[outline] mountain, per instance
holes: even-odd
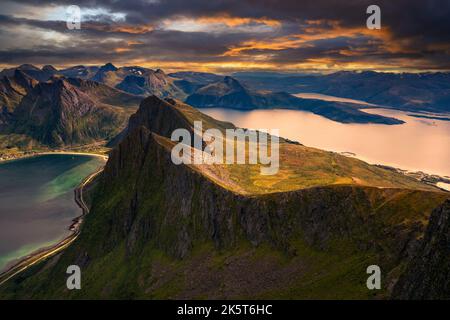
[[[0,109],[5,113],[11,113],[25,95],[31,91],[34,86],[39,82],[25,73],[19,69],[15,69],[13,74],[9,76],[4,75],[0,80]]]
[[[398,279],[405,275],[405,267],[411,263],[425,244],[430,252],[442,249],[423,235],[441,223],[428,222],[429,216],[440,216],[447,210],[449,194],[400,174],[371,165],[359,160],[281,140],[280,149],[280,171],[274,176],[259,175],[259,165],[175,165],[171,159],[171,150],[174,144],[168,137],[173,130],[182,127],[192,130],[193,121],[202,120],[205,126],[222,130],[233,125],[215,120],[178,101],[150,97],[142,101],[138,111],[130,121],[129,130],[123,140],[112,152],[103,173],[89,188],[90,213],[86,216],[79,237],[63,252],[26,270],[0,287],[0,298],[58,298],[175,299],[234,298],[381,299],[391,297]],[[383,273],[382,290],[372,291],[366,289],[366,268],[373,264],[379,265]],[[82,269],[82,290],[66,290],[66,268],[74,263]],[[416,275],[419,279],[436,270],[426,266]],[[439,230],[439,235],[445,235],[446,227]],[[443,290],[438,282],[436,291]]]
[[[138,107],[142,97],[128,93],[118,89],[107,86],[107,85],[90,80],[85,80],[78,78],[67,78],[66,81],[79,89],[83,92],[89,95],[91,99],[95,100],[101,103],[110,105],[126,109],[130,109],[133,113]]]
[[[106,64],[100,67],[96,73],[91,79],[95,81],[109,84],[110,79],[109,81],[110,74],[114,74],[114,72],[118,70],[113,64],[109,63]]]
[[[235,78],[256,89],[277,91],[282,90],[291,93],[317,93],[352,99],[360,100],[390,108],[409,111],[450,112],[450,73],[441,72],[433,73],[387,73],[368,71],[363,72],[342,71],[326,75],[316,74],[295,75],[285,74],[274,75],[270,74],[236,74]]]
[[[170,73],[169,76],[176,79],[174,81],[174,85],[181,89],[188,95],[192,94],[198,89],[206,85],[216,82],[221,81],[225,76],[217,75],[212,73],[200,72],[185,71],[183,72]]]
[[[42,71],[47,72],[53,74],[58,73],[58,70],[54,67],[51,65],[46,65],[42,67]]]
[[[12,114],[10,133],[27,135],[42,144],[52,147],[60,147],[68,145],[76,145],[90,143],[98,140],[109,139],[118,132],[126,120],[126,113],[122,110],[100,102],[93,99],[87,94],[64,79],[60,79],[50,82],[37,84],[21,101]]]
[[[181,98],[185,96],[184,92],[174,84],[172,79],[165,74],[160,68],[155,71],[151,70],[147,70],[143,75],[128,75],[115,87],[124,91],[143,96],[153,95],[157,95],[159,97],[172,97]]]
[[[21,150],[27,150],[44,146],[53,148],[66,146],[74,144],[83,144],[98,140],[109,139],[122,130],[126,123],[126,117],[136,110],[142,98],[91,80],[84,80],[80,78],[66,78],[58,72],[52,75],[47,81],[40,83],[16,67],[13,77],[4,76],[0,81],[0,104],[2,108],[0,114],[0,149],[4,150],[17,147]],[[55,118],[51,118],[52,112],[58,109],[62,109],[55,114]],[[36,112],[35,105],[36,102],[42,110]],[[92,130],[80,126],[93,125]],[[53,70],[52,66],[47,66],[42,69]],[[40,117],[49,115],[48,119]],[[20,110],[15,110],[20,104]],[[82,110],[81,115],[78,109]],[[49,120],[47,124],[44,120]]]
[[[55,77],[61,77],[95,81],[131,94],[143,97],[154,95],[162,98],[169,97],[183,100],[197,107],[219,107],[239,109],[283,108],[309,111],[326,117],[332,120],[345,123],[363,123],[402,124],[401,120],[364,112],[365,105],[343,102],[324,101],[319,99],[304,99],[293,97],[290,93],[308,92],[319,93],[360,100],[392,108],[411,111],[447,112],[450,99],[449,73],[411,74],[394,74],[371,72],[339,72],[327,75],[311,74],[251,73],[237,73],[235,77],[223,76],[211,73],[186,71],[166,74],[161,69],[153,70],[137,66],[117,67],[110,63],[100,66],[75,66],[70,68],[59,70],[48,64],[41,69],[32,65],[25,64],[18,67],[3,70],[0,74],[2,76],[12,77],[17,69],[33,79],[43,82]]]
[[[189,82],[191,83],[198,84],[203,86],[207,84],[208,84],[222,80],[224,76],[211,73],[201,72],[186,71],[182,71],[180,72],[170,73],[169,76],[176,78],[180,80],[184,80]]]
[[[80,65],[72,67],[65,69],[59,70],[58,73],[67,77],[74,78],[86,79],[90,79],[95,76],[99,68],[100,67],[94,66],[87,66]]]
[[[309,111],[321,115],[330,119],[344,123],[367,123],[400,124],[404,122],[394,118],[371,114],[359,110],[360,106],[355,104],[329,101],[325,101],[314,99],[303,99],[295,97],[285,92],[262,92],[249,89],[234,78],[227,76],[220,80],[201,87],[186,98],[185,102],[199,108],[210,107],[216,107],[229,108],[243,110],[280,108]]]
[[[11,77],[12,76],[13,76],[16,70],[20,70],[21,71],[28,76],[38,81],[46,81],[54,74],[54,70],[50,70],[48,66],[45,70],[30,64],[24,64],[15,68],[11,68],[2,70],[0,73],[0,77],[7,76]]]
[[[186,99],[186,103],[199,107],[225,107],[223,106],[232,107],[238,109],[253,109],[258,107],[263,97],[260,95],[254,94],[252,95],[249,90],[245,88],[236,80],[227,76],[219,81],[209,84],[200,88]]]
[[[132,94],[142,96],[156,95],[160,97],[167,97],[184,98],[185,94],[183,90],[177,87],[174,83],[174,79],[167,75],[160,69],[155,70],[139,67],[122,67],[118,68],[110,63],[108,63],[98,69],[95,75],[90,79],[110,86]]]

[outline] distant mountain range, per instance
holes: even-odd
[[[342,71],[326,75],[317,74],[297,75],[269,73],[237,73],[233,76],[250,87],[260,90],[270,90],[275,91],[282,90],[293,94],[298,93],[318,93],[345,98],[360,100],[390,108],[409,111],[450,112],[450,73],[446,72],[426,73],[382,73],[370,71],[360,72]]]
[[[50,145],[82,143],[100,138],[108,138],[112,133],[111,126],[123,127],[125,122],[121,114],[116,117],[105,116],[111,112],[129,113],[135,110],[140,100],[147,96],[154,95],[161,98],[176,98],[198,108],[213,107],[229,108],[243,110],[281,108],[308,111],[342,123],[361,123],[400,124],[404,122],[397,119],[364,112],[365,105],[348,102],[327,101],[318,99],[302,99],[291,94],[302,92],[312,92],[365,101],[387,107],[411,111],[450,112],[450,77],[448,73],[421,74],[391,74],[371,72],[340,72],[328,75],[291,75],[271,73],[238,73],[233,77],[201,72],[179,72],[168,74],[159,69],[155,70],[136,66],[120,68],[108,63],[102,66],[76,66],[59,70],[50,65],[40,68],[27,64],[0,71],[0,149],[12,144],[7,134],[16,134],[23,135],[20,140],[27,141],[27,137],[32,137],[35,143]],[[98,124],[95,130],[78,132],[75,124],[72,129],[67,129],[69,124],[54,124],[59,128],[57,133],[47,124],[32,122],[40,120],[26,110],[36,103],[46,104],[48,97],[43,96],[52,87],[63,81],[65,90],[73,90],[75,96],[81,99],[64,99],[63,108],[74,111],[79,109],[72,103],[80,103],[85,106],[90,105],[86,99],[90,99],[96,108],[86,108],[87,113],[73,114],[73,117],[82,116],[87,118],[70,120],[85,122],[92,114]],[[25,115],[29,115],[30,119],[25,119]],[[20,105],[19,111],[14,110]]]
[[[16,70],[20,70],[28,76],[41,82],[46,81],[55,76],[63,76],[67,78],[79,78],[79,79],[96,81],[132,94],[141,96],[156,95],[163,97],[169,96],[183,99],[187,95],[173,83],[175,79],[167,75],[160,69],[155,70],[139,67],[122,67],[118,68],[110,63],[108,63],[100,67],[92,66],[83,66],[81,65],[59,70],[51,66],[46,66],[41,69],[32,65],[25,64],[15,68],[6,69],[0,72],[0,78],[12,76]]]
[[[184,128],[192,132],[193,122],[201,120],[207,128],[217,128],[223,132],[233,124],[218,121],[179,101],[152,96],[143,100],[138,111],[131,117],[125,137],[112,151],[103,172],[88,188],[86,196],[90,203],[90,211],[85,218],[78,238],[62,252],[37,264],[11,279],[0,287],[0,299],[259,299],[386,299],[395,298],[412,299],[449,298],[449,288],[445,277],[450,271],[449,262],[450,202],[448,193],[391,170],[368,164],[360,160],[308,147],[282,139],[280,145],[281,169],[275,176],[259,175],[259,165],[175,165],[170,158],[174,142],[169,138],[174,129]],[[82,269],[82,290],[67,290],[67,266],[74,264]],[[367,268],[370,264],[380,266],[382,275],[382,290],[367,290]],[[58,88],[69,85],[61,81],[54,84]],[[78,94],[86,106],[92,104]]]
[[[393,118],[364,112],[360,110],[361,105],[313,99],[305,99],[299,98],[285,92],[264,92],[251,90],[244,86],[237,80],[231,77],[226,76],[218,81],[207,84],[199,88],[192,94],[188,96],[185,102],[189,104],[201,108],[210,107],[217,107],[237,109],[241,110],[264,109],[271,109],[276,108],[302,110],[312,112],[338,122],[347,123],[370,123],[393,124],[401,124],[403,121]]]
[[[78,78],[69,78],[53,75],[44,82],[39,82],[27,74],[25,70],[15,69],[13,76],[4,76],[0,83],[2,89],[0,98],[4,104],[2,111],[3,120],[0,124],[0,147],[6,148],[17,147],[24,149],[31,149],[42,146],[53,148],[87,144],[102,140],[109,140],[120,132],[125,126],[129,115],[136,110],[141,98],[97,82]],[[34,73],[36,69],[31,69]]]

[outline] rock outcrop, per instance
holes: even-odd
[[[450,299],[450,199],[443,204],[435,209],[431,215],[429,224],[419,249],[415,253],[414,257],[408,264],[404,273],[398,282],[394,290],[393,297],[397,299]]]

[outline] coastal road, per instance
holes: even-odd
[[[89,212],[89,208],[84,201],[83,194],[84,187],[103,171],[103,168],[87,176],[75,190],[75,201],[82,211],[82,214],[74,220],[74,222],[70,227],[72,234],[53,246],[41,249],[25,257],[8,269],[0,274],[0,286],[16,275],[32,266],[33,265],[50,257],[60,252],[66,248],[78,237],[83,217]]]

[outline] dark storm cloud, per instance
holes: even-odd
[[[348,0],[344,1],[330,0],[220,0],[209,1],[201,0],[163,0],[157,1],[131,0],[127,1],[63,0],[23,0],[20,4],[43,7],[66,6],[76,4],[82,8],[103,9],[112,14],[117,13],[123,14],[124,20],[116,21],[105,13],[85,15],[82,30],[73,34],[73,45],[66,46],[46,44],[44,48],[40,47],[13,49],[0,52],[0,63],[14,63],[26,58],[40,64],[43,58],[55,63],[68,63],[72,61],[102,61],[118,59],[150,59],[199,62],[213,62],[250,61],[254,56],[265,57],[266,61],[280,65],[318,59],[327,59],[331,62],[368,62],[376,64],[401,62],[399,68],[407,66],[407,59],[422,61],[427,68],[449,68],[450,52],[450,0],[413,1],[409,0]],[[230,28],[220,31],[204,30],[200,32],[165,30],[162,22],[176,21],[182,17],[201,20],[218,18],[222,22],[236,18],[251,19],[242,23],[250,26],[261,24],[265,20],[279,22],[278,26],[267,32],[244,31]],[[47,30],[52,30],[67,34],[64,22],[29,19],[0,15],[0,27],[12,28],[20,24]],[[372,35],[367,32],[359,34],[357,28],[364,29],[367,17],[366,7],[374,3],[381,7],[383,33],[374,31]],[[325,38],[307,37],[297,44],[298,36],[308,35],[312,33]],[[290,40],[296,44],[290,45]]]
[[[59,5],[69,5],[76,4],[82,7],[88,7],[92,8],[101,7],[109,9],[113,12],[122,12],[127,14],[127,22],[134,23],[150,23],[162,19],[181,15],[183,16],[198,17],[225,14],[238,17],[260,18],[264,17],[284,21],[313,20],[321,19],[341,21],[346,26],[364,25],[366,17],[365,12],[368,5],[375,4],[381,6],[383,22],[391,28],[397,36],[411,36],[424,35],[432,37],[439,42],[443,37],[450,40],[450,1],[446,0],[380,0],[376,1],[370,0],[348,0],[344,1],[330,0],[219,0],[212,1],[198,0],[166,0],[156,1],[138,0],[116,1],[107,0],[101,1],[84,0],[50,1],[25,0],[20,2],[38,5],[46,4]]]
[[[0,26],[5,27],[11,27],[19,25],[27,25],[31,27],[41,28],[53,30],[58,31],[63,31],[67,30],[66,23],[62,21],[47,21],[30,19],[22,18],[18,18],[10,16],[0,14]]]

